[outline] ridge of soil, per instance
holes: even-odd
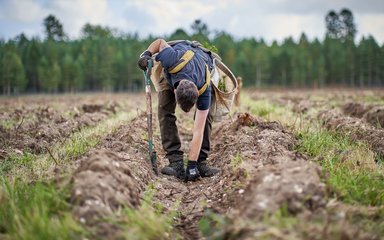
[[[71,200],[74,206],[73,211],[78,220],[96,232],[97,236],[110,239],[119,238],[120,227],[107,219],[126,206],[137,209],[143,200],[143,194],[150,183],[154,188],[153,204],[163,206],[162,211],[166,214],[170,211],[178,211],[174,224],[175,230],[185,239],[202,239],[203,236],[198,226],[199,221],[205,216],[208,210],[225,216],[225,223],[218,232],[221,239],[250,239],[268,232],[270,228],[261,222],[265,216],[284,208],[290,215],[299,217],[299,221],[314,221],[319,215],[323,218],[335,217],[327,212],[329,208],[328,191],[324,181],[324,175],[319,166],[294,150],[296,138],[277,122],[268,122],[247,113],[241,113],[234,119],[228,119],[215,126],[212,136],[212,149],[209,161],[210,165],[220,168],[221,172],[216,176],[209,178],[202,178],[195,182],[186,183],[173,177],[163,175],[155,176],[147,160],[146,123],[146,116],[142,113],[128,124],[120,127],[113,133],[104,139],[101,145],[91,151],[79,160],[80,165],[72,178],[73,187]],[[312,233],[314,239],[319,236],[330,237],[343,233],[349,240],[355,235],[363,239],[365,235],[338,218],[332,222],[341,228],[337,230],[316,229]],[[159,136],[154,135],[155,148],[158,152],[159,169],[167,163],[161,148]],[[192,136],[185,125],[179,128],[182,141]],[[302,225],[295,237],[302,236],[298,233],[306,228]],[[181,116],[181,124],[186,116]],[[158,121],[153,121],[156,129]]]
[[[95,231],[98,236],[103,236],[103,238],[112,239],[118,238],[120,233],[117,225],[105,220],[123,207],[137,208],[140,204],[141,200],[140,194],[146,189],[147,185],[155,179],[155,176],[150,165],[147,160],[147,142],[143,137],[146,131],[146,115],[140,114],[127,125],[123,125],[117,128],[115,132],[103,139],[102,144],[89,152],[79,160],[79,167],[73,175],[71,180],[73,185],[71,201],[74,205],[73,212],[76,217],[79,221]]]
[[[324,126],[329,130],[345,133],[349,135],[352,140],[362,140],[366,142],[371,145],[373,151],[380,156],[384,156],[384,129],[378,129],[372,126],[361,119],[347,116],[344,115],[334,108],[333,109],[320,112],[318,116],[323,122]]]
[[[80,166],[72,177],[73,188],[71,201],[75,205],[73,212],[77,218],[103,236],[110,238],[116,237],[118,226],[101,220],[117,211],[124,206],[135,208],[140,205],[140,196],[150,182],[154,182],[155,194],[153,198],[154,203],[163,205],[165,213],[175,208],[179,213],[175,226],[185,239],[195,239],[203,238],[197,226],[198,221],[204,216],[206,210],[210,209],[217,213],[226,214],[230,213],[239,218],[252,218],[262,215],[267,212],[272,212],[284,205],[288,206],[289,211],[296,212],[316,209],[325,205],[326,187],[322,182],[320,169],[313,162],[307,161],[305,157],[294,152],[295,139],[290,133],[286,132],[278,122],[265,122],[246,113],[238,116],[235,122],[229,119],[217,126],[212,138],[212,154],[209,161],[212,165],[221,169],[221,173],[211,178],[203,178],[198,181],[185,183],[172,177],[161,175],[157,177],[152,173],[151,167],[146,160],[146,143],[142,136],[146,131],[145,115],[139,116],[126,126],[122,126],[110,136],[106,138],[98,148],[91,151],[80,160]],[[161,151],[158,155],[160,166],[164,166],[166,162]],[[237,166],[233,163],[235,155],[242,159]],[[155,137],[155,146],[159,149],[159,139]],[[183,132],[181,131],[182,138],[189,138]]]
[[[373,126],[378,127],[376,126],[380,126],[382,129],[384,126],[384,107],[379,105],[368,105],[355,102],[351,102],[347,103],[342,106],[342,109],[343,113],[352,117],[362,118],[364,119]]]
[[[39,107],[30,109],[22,107],[14,110],[8,113],[3,113],[0,120],[4,121],[9,120],[19,123],[11,128],[6,128],[0,124],[0,152],[7,153],[0,156],[4,158],[11,153],[21,154],[25,152],[36,154],[46,153],[50,147],[59,141],[62,142],[75,132],[79,131],[85,127],[95,126],[99,122],[116,113],[116,109],[121,108],[117,102],[108,102],[104,104],[85,104],[81,105],[82,111],[75,107],[71,110],[73,116],[64,116],[62,109],[55,109],[51,107]]]

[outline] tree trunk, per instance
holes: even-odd
[[[287,84],[286,81],[286,71],[284,68],[282,71],[282,83],[285,88]]]
[[[261,85],[261,76],[262,76],[261,72],[261,68],[258,64],[257,66],[256,79],[256,86],[258,89]]]

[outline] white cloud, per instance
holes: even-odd
[[[323,26],[321,17],[314,15],[303,15],[281,14],[274,14],[268,16],[266,21],[268,25],[265,32],[260,34],[270,41],[274,39],[281,41],[285,38],[291,36],[298,39],[303,32],[311,39],[324,36],[324,30],[325,26]]]
[[[358,36],[372,34],[378,42],[383,43],[384,39],[384,0],[366,0],[362,1],[356,0],[308,0],[304,1],[294,0],[207,0],[0,0],[0,25],[3,37],[10,38],[23,31],[32,35],[42,34],[42,21],[49,14],[53,14],[63,23],[65,32],[72,38],[78,37],[81,29],[85,23],[98,24],[115,28],[127,33],[137,32],[144,37],[151,33],[157,35],[162,36],[172,33],[179,27],[189,31],[191,25],[195,19],[199,19],[208,24],[210,30],[223,30],[238,38],[249,37],[263,38],[269,42],[275,39],[280,41],[289,36],[297,39],[303,31],[311,39],[317,37],[322,39],[326,30],[324,20],[325,16],[329,10],[339,11],[344,7],[351,9],[354,15],[358,31]]]
[[[81,29],[85,23],[98,24],[104,24],[107,17],[107,0],[57,0],[50,3],[49,9],[55,15],[62,21],[64,26],[64,30],[71,36],[78,36]]]
[[[378,43],[383,43],[384,39],[384,13],[381,14],[363,14],[361,15],[357,14],[355,18],[356,23],[357,21],[358,37],[361,38],[364,34],[364,36],[373,35]]]
[[[36,2],[32,0],[10,0],[4,4],[4,8],[2,11],[2,18],[10,19],[16,22],[27,23],[39,20],[44,12],[43,8]]]
[[[131,8],[135,8],[144,13],[148,15],[153,19],[151,23],[146,26],[140,26],[141,29],[156,34],[161,34],[168,33],[175,30],[176,28],[190,24],[194,21],[193,20],[201,18],[212,13],[216,8],[214,3],[204,3],[201,1],[177,0],[162,1],[140,0],[136,0],[134,1],[127,1],[127,7]]]

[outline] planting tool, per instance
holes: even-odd
[[[147,69],[144,73],[145,81],[146,103],[147,113],[148,136],[148,145],[149,159],[151,163],[152,167],[153,170],[156,175],[158,175],[157,160],[156,152],[153,147],[153,142],[152,121],[152,110],[151,89],[151,84],[150,86],[151,81],[150,76],[151,78],[151,73],[153,65],[153,61],[151,58],[147,63]]]

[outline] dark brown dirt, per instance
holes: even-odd
[[[384,107],[382,106],[377,106],[379,107],[374,107],[365,114],[364,117],[368,123],[369,122],[372,125],[379,128],[384,128]]]
[[[114,239],[119,237],[119,227],[106,219],[123,207],[135,208],[139,206],[141,201],[141,194],[146,188],[149,183],[153,181],[155,177],[150,165],[147,160],[146,147],[146,140],[142,138],[146,131],[146,123],[144,115],[140,115],[128,125],[121,126],[111,135],[105,138],[100,146],[96,149],[91,151],[79,160],[80,166],[72,177],[73,187],[71,200],[74,205],[74,214],[78,220],[93,230],[97,235],[107,239]]]
[[[77,107],[72,107],[69,113],[64,114],[63,109],[55,109],[51,107],[43,107],[39,106],[34,108],[21,107],[7,113],[3,113],[1,117],[2,122],[15,122],[12,126],[6,128],[0,124],[0,151],[8,153],[19,153],[26,152],[36,154],[46,153],[55,143],[65,141],[69,136],[85,127],[93,126],[116,112],[118,104],[107,102],[106,104],[100,105],[100,109],[91,113],[83,111],[79,111]]]
[[[353,102],[352,102],[345,104],[342,108],[343,112],[348,115],[353,117],[362,118],[364,119],[374,127],[383,128],[384,124],[384,108],[383,106],[373,105],[366,105],[359,103]]]
[[[104,140],[102,145],[96,150],[92,151],[80,160],[81,164],[73,178],[74,187],[72,194],[72,201],[75,205],[74,212],[79,220],[103,236],[110,238],[115,238],[119,228],[115,225],[107,224],[104,219],[123,206],[136,207],[140,204],[140,194],[145,190],[147,183],[154,182],[155,195],[153,200],[155,204],[162,204],[165,212],[176,209],[179,213],[175,226],[184,239],[198,239],[202,237],[197,224],[207,209],[223,214],[230,214],[235,218],[256,218],[286,205],[293,214],[305,211],[311,211],[324,206],[326,193],[325,186],[321,180],[319,168],[304,157],[295,153],[292,149],[296,140],[276,122],[268,122],[255,118],[248,114],[242,114],[234,121],[228,120],[216,127],[213,136],[213,148],[210,163],[221,169],[220,175],[187,183],[165,175],[154,176],[149,165],[146,161],[146,142],[143,136],[146,131],[146,125],[145,116],[141,115],[127,126],[122,126],[113,134]],[[158,136],[155,141],[160,167],[166,164],[163,153],[160,147]],[[181,128],[182,139],[188,139],[187,129]],[[233,159],[237,157],[239,162]]]
[[[148,184],[153,183],[154,189],[153,204],[162,205],[164,213],[176,210],[178,214],[175,220],[175,229],[185,239],[203,239],[203,237],[197,225],[208,209],[225,217],[225,222],[218,231],[219,238],[228,239],[253,239],[266,234],[272,239],[284,239],[284,236],[299,238],[306,236],[310,239],[334,238],[338,236],[346,236],[345,240],[355,236],[360,239],[373,238],[356,229],[342,218],[338,218],[340,212],[330,213],[326,187],[321,168],[294,150],[296,139],[277,122],[268,122],[244,112],[233,120],[229,119],[215,126],[212,136],[212,153],[210,157],[210,164],[221,169],[220,175],[186,183],[175,178],[163,175],[155,176],[147,162],[146,121],[145,115],[140,115],[128,125],[122,126],[111,135],[104,139],[102,144],[82,158],[80,166],[73,176],[73,185],[72,199],[75,214],[79,220],[92,229],[101,237],[111,239],[119,237],[120,226],[106,220],[124,206],[135,208],[141,205],[142,195]],[[297,232],[285,232],[284,228],[272,230],[263,220],[265,216],[269,216],[282,209],[302,222]],[[178,121],[183,147],[186,152],[191,135],[191,125],[186,124],[191,115],[181,115]],[[167,163],[156,131],[157,119],[154,115],[155,133],[155,147],[158,153],[159,169]],[[318,217],[333,226],[324,225],[318,229],[306,229],[306,222],[316,222]],[[268,235],[272,231],[273,235]]]
[[[344,113],[345,114],[353,117],[362,118],[366,112],[370,110],[374,106],[367,106],[360,103],[354,102],[348,102],[350,103],[346,103],[343,107],[342,105],[342,110]]]
[[[216,158],[212,157],[215,163],[227,163],[223,167],[233,172],[233,164],[230,163],[234,156],[241,156],[242,162],[236,169],[245,171],[247,176],[241,183],[241,187],[230,191],[228,198],[231,208],[221,208],[218,212],[226,215],[235,222],[242,221],[259,221],[265,214],[270,214],[285,206],[291,214],[295,215],[304,212],[309,212],[324,208],[326,201],[326,187],[322,180],[320,168],[306,159],[306,157],[296,153],[293,148],[296,142],[295,138],[289,133],[277,122],[265,122],[246,113],[240,115],[236,121],[231,124],[226,123],[214,139],[222,143],[216,143],[214,150]],[[224,233],[223,238],[230,237]],[[247,229],[241,229],[242,232],[247,232]],[[241,236],[237,236],[230,239],[236,239]]]
[[[346,116],[334,109],[330,110],[319,112],[319,117],[327,129],[344,133],[349,135],[352,140],[361,140],[366,142],[371,145],[373,151],[380,156],[384,156],[384,129],[378,129],[365,122],[365,121],[360,119]]]
[[[157,193],[154,198],[167,208],[171,208],[180,200],[177,210],[181,213],[177,226],[185,239],[198,239],[202,237],[197,227],[197,223],[208,209],[223,214],[232,214],[233,218],[243,219],[260,217],[281,207],[287,205],[290,211],[296,213],[306,210],[310,211],[324,206],[326,202],[324,198],[326,194],[325,185],[321,182],[320,170],[316,165],[308,161],[304,157],[297,154],[292,150],[296,140],[276,122],[265,122],[246,113],[238,116],[235,121],[228,120],[217,126],[213,136],[213,147],[210,159],[212,165],[220,168],[221,172],[219,176],[201,180],[194,183],[184,183],[173,178],[161,177],[155,187]]]

